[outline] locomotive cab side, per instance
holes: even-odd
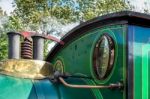
[[[19,40],[20,34],[16,33],[9,33],[14,36],[14,39],[11,37],[14,41],[9,41],[10,44],[14,43],[16,46],[11,46],[9,49],[9,53],[10,59],[0,62],[0,99],[65,99],[108,99],[149,99],[150,85],[149,86],[150,76],[149,58],[150,54],[149,52],[150,46],[150,16],[148,15],[135,12],[127,11],[123,11],[102,16],[88,21],[81,24],[73,29],[63,37],[60,41],[51,37],[49,37],[58,42],[53,49],[49,53],[44,61],[42,59],[43,47],[39,47],[43,41],[44,36],[36,35],[33,39],[33,53],[34,59],[31,59],[32,55],[32,48],[31,44],[30,39],[26,39],[23,43],[23,52],[21,50],[22,57],[26,59],[20,59],[20,49]],[[18,48],[16,51],[14,47]],[[27,54],[22,53],[24,52]]]

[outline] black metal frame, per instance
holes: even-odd
[[[112,52],[110,41],[110,39],[113,44],[112,46],[113,46],[114,53],[113,54],[115,55],[115,43],[111,36],[107,33],[104,33],[99,39],[96,44],[94,50],[93,55],[93,67],[94,65],[93,69],[94,67],[94,72],[97,79],[102,80],[106,79],[111,72],[113,68],[113,65],[115,60],[115,56],[113,58],[113,63],[111,64],[110,64],[112,57],[111,50]],[[104,36],[108,39],[109,43],[108,41],[109,45],[109,48],[110,52],[109,53],[109,57],[108,64],[106,65],[108,65],[105,75],[101,78],[99,77],[97,72],[96,67],[97,67],[94,62],[95,58],[94,60],[95,55],[99,55],[99,51],[98,49],[98,52],[95,53],[98,53],[98,54],[94,54],[95,52],[96,50],[96,46],[98,43],[98,47],[101,43],[102,41],[102,37]]]

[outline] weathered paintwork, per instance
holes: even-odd
[[[90,77],[94,78],[96,80],[90,80],[92,81],[94,85],[99,84],[107,85],[111,83],[116,83],[122,81],[125,85],[126,83],[126,38],[126,34],[127,26],[125,25],[113,25],[115,26],[110,26],[98,28],[91,30],[77,38],[75,38],[59,52],[51,62],[54,64],[54,67],[55,69],[55,66],[60,70],[64,70],[62,71],[65,72],[72,74],[70,75],[78,75]],[[95,75],[93,68],[93,53],[96,42],[98,41],[103,34],[107,34],[111,36],[114,40],[115,44],[115,60],[112,72],[110,74],[106,79],[102,80],[98,80]],[[111,99],[112,97],[115,99],[125,99],[126,97],[126,89],[122,90],[118,90],[102,89],[87,89],[85,90],[90,90],[94,93],[93,96],[94,97],[95,95],[96,99]],[[68,90],[68,88],[64,88],[63,90],[64,94],[69,94],[68,91],[64,91],[67,90]],[[77,96],[76,95],[75,93],[70,93],[70,98],[73,97]],[[56,64],[57,64],[58,60],[59,62],[61,61],[63,65],[58,66]],[[83,91],[80,89],[78,89],[78,91]],[[62,66],[63,66],[63,69],[60,69]],[[64,99],[66,99],[66,96],[64,96]],[[88,82],[87,80],[84,81]]]
[[[1,61],[0,64],[0,74],[3,74],[12,76],[22,78],[40,79],[41,79],[52,76],[53,72],[52,64],[51,64],[47,62],[38,60],[22,59],[7,59],[9,60]]]

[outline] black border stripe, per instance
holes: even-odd
[[[128,31],[127,36],[128,34],[128,41],[127,39],[128,43],[128,50],[127,48],[128,52],[127,55],[128,53],[127,58],[128,58],[127,61],[128,61],[127,64],[128,64],[127,69],[128,75],[127,78],[128,76],[127,80],[128,78],[127,82],[127,86],[128,84],[127,89],[128,99],[134,99],[134,93],[133,92],[134,88],[134,84],[133,73],[134,73],[133,69],[134,65],[133,60],[133,42],[134,38],[133,37],[133,31],[134,33],[133,28],[132,26],[128,26]]]

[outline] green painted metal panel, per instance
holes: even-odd
[[[55,86],[54,87],[54,83],[53,83],[48,79],[44,79],[42,80],[35,80],[33,81],[35,89],[36,89],[36,94],[38,97],[38,99],[59,99],[59,96]]]
[[[52,60],[51,62],[55,65],[58,60],[62,62],[64,70],[64,71],[73,75],[79,75],[91,77],[95,79],[94,81],[95,83],[93,84],[102,84],[107,85],[111,83],[116,83],[120,81],[122,81],[125,85],[126,83],[126,32],[127,28],[126,25],[115,25],[113,26],[107,26],[102,28],[96,28],[84,34],[77,38],[75,38],[72,40],[58,53],[56,55]],[[93,67],[93,54],[94,48],[96,43],[103,34],[104,34],[106,33],[111,36],[114,40],[115,44],[115,60],[113,69],[108,77],[104,80],[98,80],[95,75]],[[126,89],[123,90],[125,91],[115,90],[115,91],[108,89],[100,89],[99,92],[102,93],[103,99],[109,99],[113,97],[115,99],[125,99],[126,97]],[[96,94],[100,96],[102,95],[100,94]],[[110,94],[112,95],[107,95]],[[99,99],[101,98],[96,98]]]
[[[19,78],[12,77],[4,75],[0,75],[0,99],[60,99],[59,96],[58,92],[56,88],[52,82],[48,79],[39,80],[35,80]]]
[[[149,99],[150,98],[149,95],[149,89],[148,91],[149,87],[148,88],[149,85],[149,80],[148,82],[149,77],[149,73],[147,72],[149,72],[149,68],[148,63],[149,59],[150,45],[150,44],[146,44],[148,45],[143,45],[142,48],[142,99]]]
[[[30,93],[32,89],[33,85],[31,80],[23,79],[19,79],[3,75],[0,75],[0,99],[28,99],[30,95]]]
[[[150,69],[149,65],[150,66],[149,62],[150,58],[150,48],[149,50],[150,46],[150,41],[149,39],[150,35],[149,30],[150,32],[150,28],[136,26],[132,26],[133,29],[131,33],[133,33],[133,64],[134,66],[133,71],[134,69],[133,74],[133,78],[134,84],[133,88],[134,88],[133,92],[134,96],[134,99],[148,99],[150,98],[149,94],[150,90],[149,84],[150,78]]]
[[[142,90],[142,76],[141,69],[142,71],[142,66],[141,62],[142,62],[140,54],[141,55],[140,51],[141,53],[141,48],[142,46],[138,44],[134,44],[134,98],[137,99],[142,99],[142,94],[141,96]],[[137,50],[138,48],[138,52]]]

